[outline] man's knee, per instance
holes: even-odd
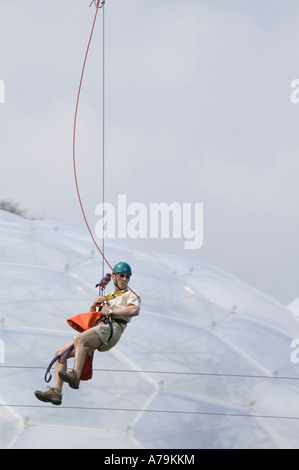
[[[62,346],[61,348],[58,348],[55,353],[55,356],[59,356],[59,355],[63,354],[64,350]]]
[[[81,346],[83,345],[84,347],[84,341],[81,334],[78,334],[80,335],[76,335],[73,339],[74,345],[76,347],[81,345]]]
[[[72,351],[70,352],[69,350],[71,343],[68,343],[68,344],[61,347],[56,350],[55,354],[56,356],[63,355],[63,353],[68,353],[69,357],[72,357]]]

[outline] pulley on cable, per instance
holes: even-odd
[[[93,0],[89,6],[90,8],[93,3],[96,7],[97,8],[102,8],[104,6],[105,2],[105,0]]]

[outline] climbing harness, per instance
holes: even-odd
[[[130,290],[127,288],[123,290],[118,292],[109,294],[110,295],[105,296],[105,299],[106,301],[111,300],[124,294]]]
[[[67,318],[67,323],[74,329],[78,332],[81,333],[91,328],[97,324],[101,321],[106,322],[104,321],[108,319],[102,314],[100,309],[99,311],[95,311],[84,313],[78,314],[68,319]],[[123,291],[112,294],[105,296],[105,301],[111,300],[128,292],[128,289],[123,290]]]
[[[67,318],[67,323],[74,329],[78,332],[81,333],[91,328],[97,324],[101,321],[106,322],[109,317],[102,315],[101,310],[97,311],[93,311],[85,313],[81,313],[74,316],[68,319]],[[105,302],[111,300],[128,292],[128,289],[112,294],[105,296]]]
[[[126,325],[128,321],[118,318],[113,318],[102,315],[101,310],[97,311],[79,314],[67,320],[68,323],[72,328],[81,333],[103,322],[105,324],[109,324],[110,332],[108,342],[108,344],[113,335],[113,322]],[[74,344],[60,354],[55,356],[50,363],[46,371],[44,378],[45,382],[48,383],[52,380],[52,376],[50,372],[52,367],[57,360],[61,363],[60,359],[64,357],[62,362],[66,362],[74,348]],[[81,375],[81,380],[89,380],[92,376],[92,368],[93,352],[91,356],[86,356]],[[105,301],[111,300],[125,294],[130,289],[124,289],[124,290],[114,293],[105,296]],[[110,275],[106,275],[96,286],[97,288],[99,285],[103,286],[105,277]]]
[[[67,349],[62,353],[60,355],[56,355],[52,360],[49,365],[46,371],[44,378],[45,382],[48,383],[51,381],[52,377],[51,373],[50,372],[53,365],[57,360],[61,361],[60,360],[63,355],[65,355],[64,361],[65,363],[70,354],[74,348],[73,344],[72,346]],[[48,376],[49,374],[49,378]]]

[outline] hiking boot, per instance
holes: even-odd
[[[54,405],[61,405],[62,401],[62,396],[61,394],[57,392],[55,388],[51,388],[47,387],[50,389],[44,392],[40,391],[35,391],[35,395],[38,400],[45,402],[50,402]]]
[[[80,380],[74,370],[70,371],[72,372],[67,372],[63,370],[60,370],[58,374],[59,374],[60,379],[68,383],[71,388],[75,389],[79,389]]]

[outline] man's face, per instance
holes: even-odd
[[[128,284],[130,279],[130,275],[126,273],[118,273],[117,275],[113,274],[112,276],[114,283],[116,278],[116,280],[117,284],[120,289],[125,289]]]

